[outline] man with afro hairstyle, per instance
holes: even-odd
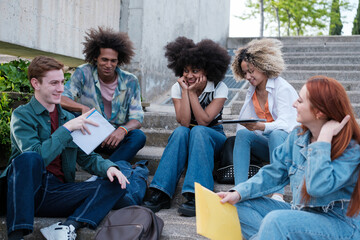
[[[102,114],[116,129],[95,151],[100,153],[104,153],[111,156],[108,158],[114,162],[120,160],[130,161],[145,144],[146,138],[145,134],[140,130],[144,115],[141,104],[139,80],[134,75],[119,68],[122,64],[128,64],[134,54],[134,49],[133,44],[126,33],[116,32],[109,28],[104,28],[100,27],[97,29],[90,29],[85,37],[84,48],[83,52],[87,63],[77,67],[70,80],[66,84],[61,100],[62,107],[70,111],[83,113],[87,112],[90,108],[94,108]]]

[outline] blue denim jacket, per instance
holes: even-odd
[[[302,130],[296,127],[289,135],[285,142],[273,151],[273,163],[264,167],[253,177],[247,181],[236,186],[232,189],[239,193],[242,201],[266,195],[278,191],[290,182],[291,189],[293,195],[292,208],[315,207],[321,207],[325,210],[333,205],[337,201],[347,204],[350,200],[359,174],[360,154],[360,145],[354,140],[351,141],[342,155],[333,161],[331,161],[331,144],[324,142],[315,142],[310,144],[310,132],[308,131],[302,135],[297,135]],[[305,178],[307,191],[311,197],[310,201],[306,204],[302,201],[301,190]]]

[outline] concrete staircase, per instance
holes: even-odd
[[[338,37],[300,37],[280,38],[284,45],[283,51],[285,60],[287,64],[287,69],[281,76],[290,82],[298,91],[309,76],[322,74],[333,77],[341,82],[347,91],[353,105],[354,110],[357,116],[360,117],[360,36]],[[168,139],[173,130],[178,126],[172,105],[166,105],[159,103],[151,103],[150,107],[146,108],[145,117],[142,130],[147,134],[147,141],[146,145],[137,155],[134,161],[142,159],[149,160],[150,180],[155,172]],[[180,193],[183,180],[183,177],[177,187],[177,192],[173,200],[171,209],[167,210],[162,210],[156,214],[163,219],[165,223],[161,239],[206,239],[196,233],[196,218],[180,217],[177,212],[177,208],[184,200]],[[229,95],[232,98],[227,101],[224,111],[224,119],[236,119],[245,98],[246,90],[248,86],[246,82],[240,84],[235,82],[232,78],[232,72],[229,70],[224,81],[230,88]],[[57,221],[59,219],[53,219],[35,218],[35,232],[27,239],[42,239],[39,229]],[[228,41],[229,54],[233,55],[233,50],[244,45],[253,39],[250,38],[240,38],[242,39],[231,38]],[[95,231],[87,229],[83,229],[78,232],[78,239],[94,239]],[[5,239],[6,234],[4,218],[0,218],[0,239]],[[235,125],[224,125],[227,137],[235,135]],[[215,192],[228,190],[233,185],[215,184]],[[287,185],[285,199],[291,201],[291,194]],[[81,181],[89,176],[83,173],[79,173],[77,177]],[[161,102],[165,102],[165,98],[169,98],[168,93]]]

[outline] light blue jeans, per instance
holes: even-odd
[[[269,134],[265,134],[261,135],[255,132],[246,129],[242,129],[237,132],[235,142],[233,154],[235,185],[244,182],[248,179],[248,173],[250,162],[250,156],[253,155],[258,158],[266,162],[272,162],[272,153],[276,147],[280,145],[284,142],[288,135],[288,133],[282,130],[274,130]],[[279,193],[284,194],[283,188]]]
[[[181,126],[175,129],[169,139],[156,172],[152,181],[149,187],[158,189],[162,191],[172,198],[175,192],[177,183],[187,164],[187,169],[182,190],[182,194],[187,193],[194,193],[194,183],[197,182],[208,189],[213,190],[214,184],[213,176],[212,174],[214,166],[214,156],[218,155],[226,139],[222,125],[218,125],[212,127],[196,126],[191,129]]]
[[[333,207],[330,207],[327,212],[324,212],[321,207],[313,208],[304,208],[301,210],[291,210],[290,204],[274,200],[267,197],[260,197],[235,204],[239,217],[243,236],[247,239],[262,239],[260,240],[287,239],[305,240],[314,239],[360,239],[360,216],[352,218],[346,216],[347,203],[336,202]]]

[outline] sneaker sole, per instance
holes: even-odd
[[[170,209],[171,205],[171,203],[169,202],[165,203],[162,203],[155,206],[150,206],[143,204],[142,206],[147,208],[151,210],[155,213],[161,210],[162,209]]]
[[[178,213],[179,213],[184,216],[189,217],[194,217],[196,216],[196,212],[193,211],[188,209],[180,208],[178,209]]]

